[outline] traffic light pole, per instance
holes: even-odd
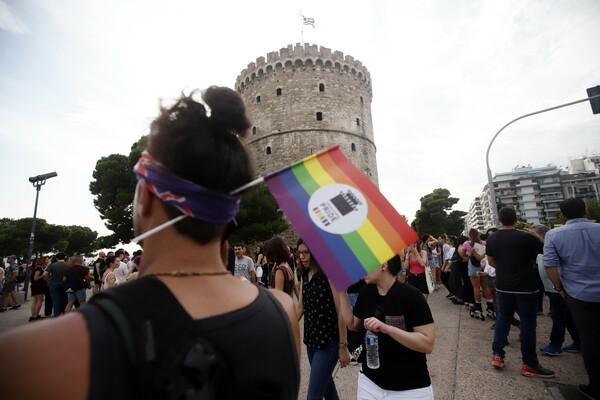
[[[489,164],[489,155],[492,144],[500,133],[506,128],[513,123],[524,118],[554,110],[565,107],[584,102],[589,101],[593,99],[600,98],[600,95],[596,95],[587,98],[571,102],[553,107],[527,114],[521,116],[511,121],[502,127],[493,137],[488,146],[486,154],[486,164],[487,168],[488,184],[490,195],[490,201],[492,212],[492,220],[493,226],[499,226],[498,216],[498,212],[495,191],[491,171]]]

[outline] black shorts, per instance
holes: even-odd
[[[429,294],[429,292],[425,275],[425,273],[416,274],[408,273],[407,276],[407,283],[413,286],[418,289],[424,294]]]

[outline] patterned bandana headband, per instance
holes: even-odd
[[[231,195],[206,188],[195,183],[177,176],[155,159],[145,150],[133,170],[139,180],[144,180],[147,184],[148,189],[162,201],[181,211],[184,215],[175,218],[162,225],[135,238],[134,241],[138,241],[188,216],[203,221],[216,224],[226,224],[233,220],[239,209],[241,195]]]

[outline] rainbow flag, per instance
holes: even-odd
[[[376,186],[345,157],[337,145],[293,164],[265,177],[265,183],[281,208],[307,245],[323,271],[338,291],[343,290],[389,259],[419,238],[381,193]]]

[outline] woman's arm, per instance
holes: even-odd
[[[376,318],[373,317],[365,319],[364,324],[365,328],[374,332],[381,332],[388,335],[404,346],[414,351],[429,354],[433,351],[434,346],[435,332],[434,323],[414,327],[414,332],[409,332],[386,324]]]
[[[473,247],[472,251],[472,255],[478,260],[476,261],[481,261],[485,256],[485,254],[480,255],[478,252],[478,249],[475,247]]]
[[[275,278],[275,284],[274,288],[283,291],[284,287],[284,281],[285,277],[283,272],[279,267],[275,267],[277,268],[274,276]]]
[[[41,270],[36,270],[34,273],[34,281],[36,281],[40,279],[42,279],[43,275],[40,271]]]
[[[107,279],[108,287],[113,287],[117,286],[116,279],[113,272],[112,271],[107,273]]]
[[[302,286],[303,288],[302,282],[302,278],[300,278],[300,280],[299,284],[300,288],[298,298],[298,302],[296,305],[296,312],[298,320],[298,321],[302,318],[304,310],[303,305],[303,299]]]
[[[353,312],[346,289],[344,291],[340,293],[340,305],[341,313],[345,322],[347,326],[350,330],[355,331],[359,327],[362,322],[362,320],[353,315]]]
[[[426,250],[421,250],[421,254],[417,256],[417,259],[420,265],[424,267],[427,265],[427,261],[428,259]]]
[[[338,321],[339,341],[340,345],[338,353],[341,368],[345,367],[349,364],[350,360],[350,354],[348,348],[347,333],[346,324],[340,308],[340,296],[331,283],[330,282],[330,287],[333,297]]]

